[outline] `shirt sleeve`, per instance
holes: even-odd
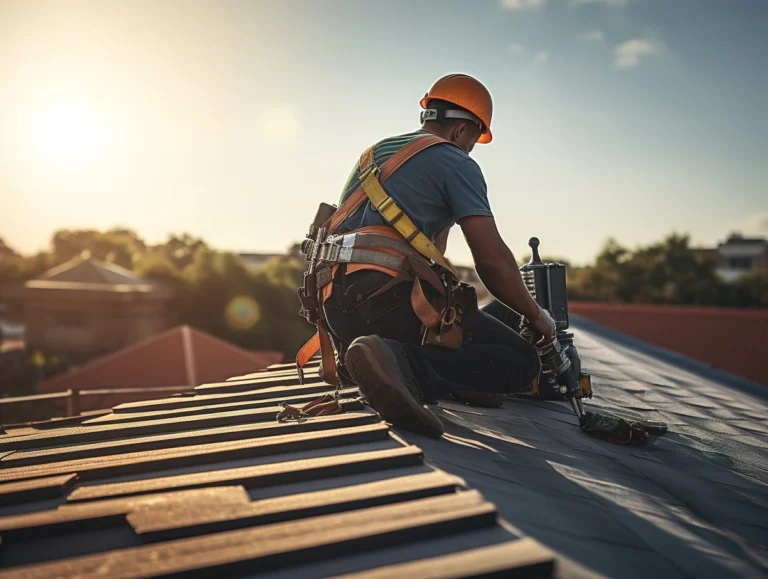
[[[359,174],[359,160],[353,168],[348,177],[342,190],[338,203],[338,208],[342,205],[346,197],[350,194],[352,190],[356,189],[359,185],[358,172]]]
[[[446,184],[447,197],[456,221],[469,216],[484,216],[493,217],[487,194],[487,186],[479,166],[475,161],[467,157],[459,162],[455,167],[452,177]]]

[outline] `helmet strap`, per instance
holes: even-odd
[[[451,118],[456,119],[464,119],[476,123],[481,130],[481,134],[486,132],[486,128],[480,119],[471,112],[463,110],[448,110],[440,108],[427,108],[421,112],[420,119],[422,124],[429,121],[435,121],[439,122],[445,119]]]

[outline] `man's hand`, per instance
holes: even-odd
[[[545,341],[549,341],[556,335],[556,323],[547,310],[540,307],[539,306],[540,314],[538,318],[534,320],[530,320],[529,324],[533,330],[542,335]]]
[[[531,320],[539,320],[541,308],[530,295],[524,283],[513,255],[500,236],[494,218],[485,216],[468,216],[458,221],[472,253],[478,275],[492,295],[507,306]],[[540,322],[540,327],[545,330],[544,322]]]

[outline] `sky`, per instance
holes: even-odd
[[[473,151],[488,183],[489,198],[502,235],[516,254],[525,254],[529,236],[540,237],[542,252],[587,264],[610,236],[629,248],[654,242],[673,232],[689,234],[695,245],[712,246],[733,231],[768,236],[768,2],[761,0],[257,0],[74,1],[0,0],[0,237],[25,254],[46,247],[55,229],[129,227],[154,244],[186,231],[225,251],[282,252],[303,236],[319,201],[335,202],[355,159],[374,141],[418,128],[419,100],[438,77],[451,72],[471,73],[487,85],[494,98],[493,142]],[[457,227],[450,237],[448,256],[460,263],[472,263],[469,251]]]

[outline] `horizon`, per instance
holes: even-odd
[[[476,146],[473,156],[483,169],[500,232],[518,258],[525,254],[530,236],[541,238],[543,254],[560,256],[580,265],[592,262],[609,237],[631,249],[662,240],[672,233],[689,234],[693,247],[714,247],[734,232],[765,237],[768,233],[768,114],[768,79],[762,70],[768,50],[764,29],[768,6],[756,0],[723,3],[716,0],[516,0],[391,2],[377,12],[377,41],[387,48],[380,57],[369,47],[370,11],[383,4],[377,1],[187,2],[106,4],[82,0],[65,3],[3,2],[0,9],[0,235],[9,246],[26,255],[47,247],[54,230],[129,228],[151,244],[163,243],[171,233],[189,232],[220,251],[280,253],[301,239],[319,201],[334,202],[359,153],[377,139],[418,128],[418,99],[441,74],[461,71],[477,76],[494,94],[493,144]],[[447,255],[459,264],[473,262],[459,229],[452,232]]]
[[[148,240],[133,228],[122,225],[118,225],[112,228],[99,230],[91,229],[100,233],[107,233],[111,230],[126,230],[133,231],[148,247],[161,246],[173,236],[189,235],[206,243],[211,250],[222,253],[230,253],[238,256],[257,255],[269,255],[280,256],[287,255],[290,251],[300,240],[289,244],[283,251],[266,251],[254,249],[240,249],[222,248],[211,245],[206,239],[200,238],[193,233],[187,232],[170,232],[160,240]],[[720,243],[724,243],[734,237],[768,239],[765,234],[743,234],[738,231],[730,231],[710,246],[690,244],[691,248],[695,250],[715,250]],[[593,266],[600,252],[585,261],[573,261],[563,255],[542,251],[542,259],[566,259],[572,267],[586,267]],[[0,236],[0,240],[4,241],[9,248],[20,253],[23,257],[27,257],[50,250],[52,237],[56,231],[52,231],[47,244],[36,249],[31,252],[24,252],[6,238]],[[626,245],[615,239],[618,244],[631,252],[634,252],[655,243],[660,243],[672,235],[691,236],[685,232],[673,231],[658,239],[652,240],[647,244]],[[515,256],[519,263],[521,259],[530,257],[530,250],[526,239],[525,251],[515,252]],[[473,265],[470,258],[469,262],[457,261],[457,265],[462,266]],[[606,245],[612,238],[608,238],[605,241]]]

